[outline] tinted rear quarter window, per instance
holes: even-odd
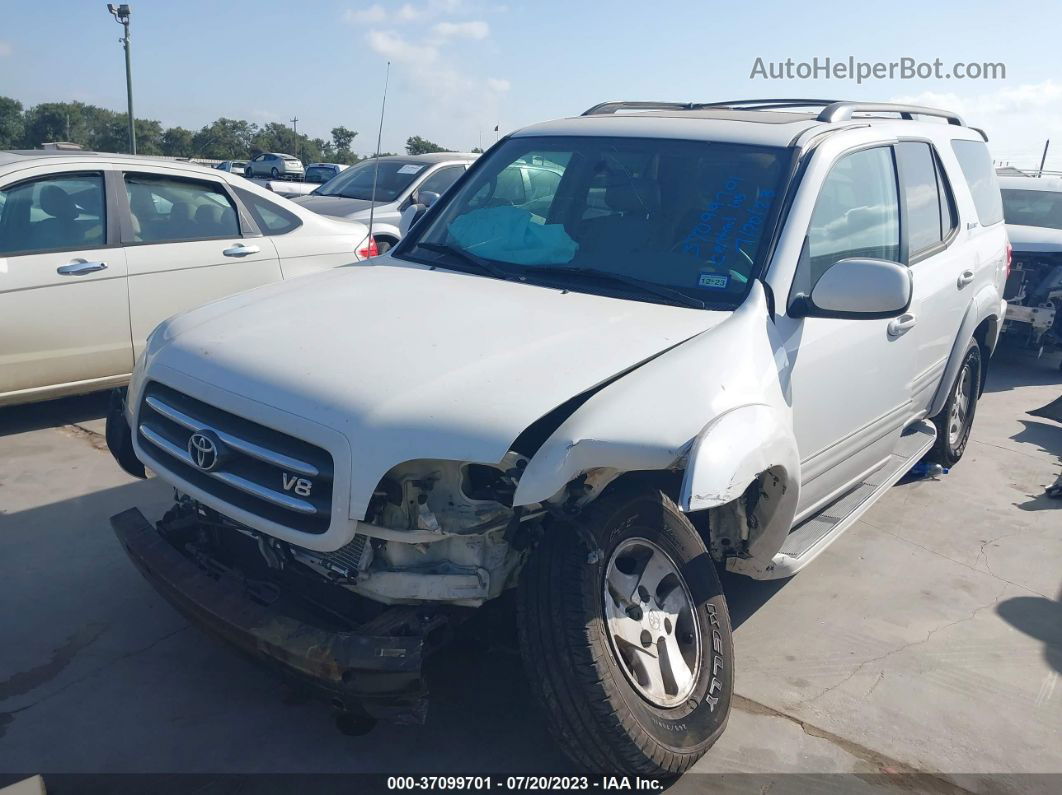
[[[276,204],[249,191],[236,187],[235,192],[251,214],[263,234],[268,236],[284,234],[293,230],[300,226],[302,222],[297,216]]]
[[[1003,212],[1000,191],[990,155],[985,143],[977,141],[953,140],[952,146],[972,195],[980,223],[985,227],[1003,221]]]

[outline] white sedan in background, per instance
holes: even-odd
[[[0,153],[0,406],[21,403],[124,385],[151,329],[170,315],[246,289],[366,259],[374,253],[364,224],[327,218],[293,204],[238,176],[186,163],[120,155],[36,150]]]

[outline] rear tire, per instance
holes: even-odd
[[[655,490],[606,494],[578,519],[604,555],[594,563],[578,529],[563,525],[550,528],[523,570],[518,591],[518,631],[527,674],[561,748],[588,773],[675,776],[689,769],[721,736],[728,718],[733,689],[734,655],[728,610],[714,564],[696,530],[668,497]]]
[[[279,172],[277,168],[273,167],[271,170],[271,175],[274,180],[278,178],[279,176]]]
[[[391,249],[395,245],[395,241],[389,238],[383,237],[376,237],[377,248],[380,255],[384,254]]]
[[[955,381],[951,386],[944,408],[932,419],[937,431],[937,438],[927,458],[945,467],[952,467],[960,460],[969,441],[979,396],[983,363],[980,346],[976,340],[971,340],[968,345]]]

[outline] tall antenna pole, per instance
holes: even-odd
[[[1039,172],[1039,176],[1043,177],[1043,172],[1047,154],[1050,142],[1049,138],[1045,143],[1040,165]]]
[[[376,200],[376,192],[378,176],[380,152],[382,139],[382,132],[386,103],[386,99],[389,81],[389,76],[390,60],[386,64],[385,83],[383,94],[375,158],[373,182],[371,194],[371,199],[368,234],[370,239],[366,250],[371,252],[371,248],[374,241],[373,231],[374,211]]]

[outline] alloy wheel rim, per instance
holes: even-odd
[[[953,446],[959,443],[967,424],[972,397],[972,373],[971,369],[967,363],[961,371],[954,388],[951,412],[949,416],[948,432],[949,443]]]
[[[641,696],[654,705],[666,708],[678,706],[687,700],[695,688],[701,665],[700,633],[689,588],[672,558],[655,543],[644,538],[630,538],[618,544],[606,565],[603,592],[606,629],[614,656],[630,683]]]

